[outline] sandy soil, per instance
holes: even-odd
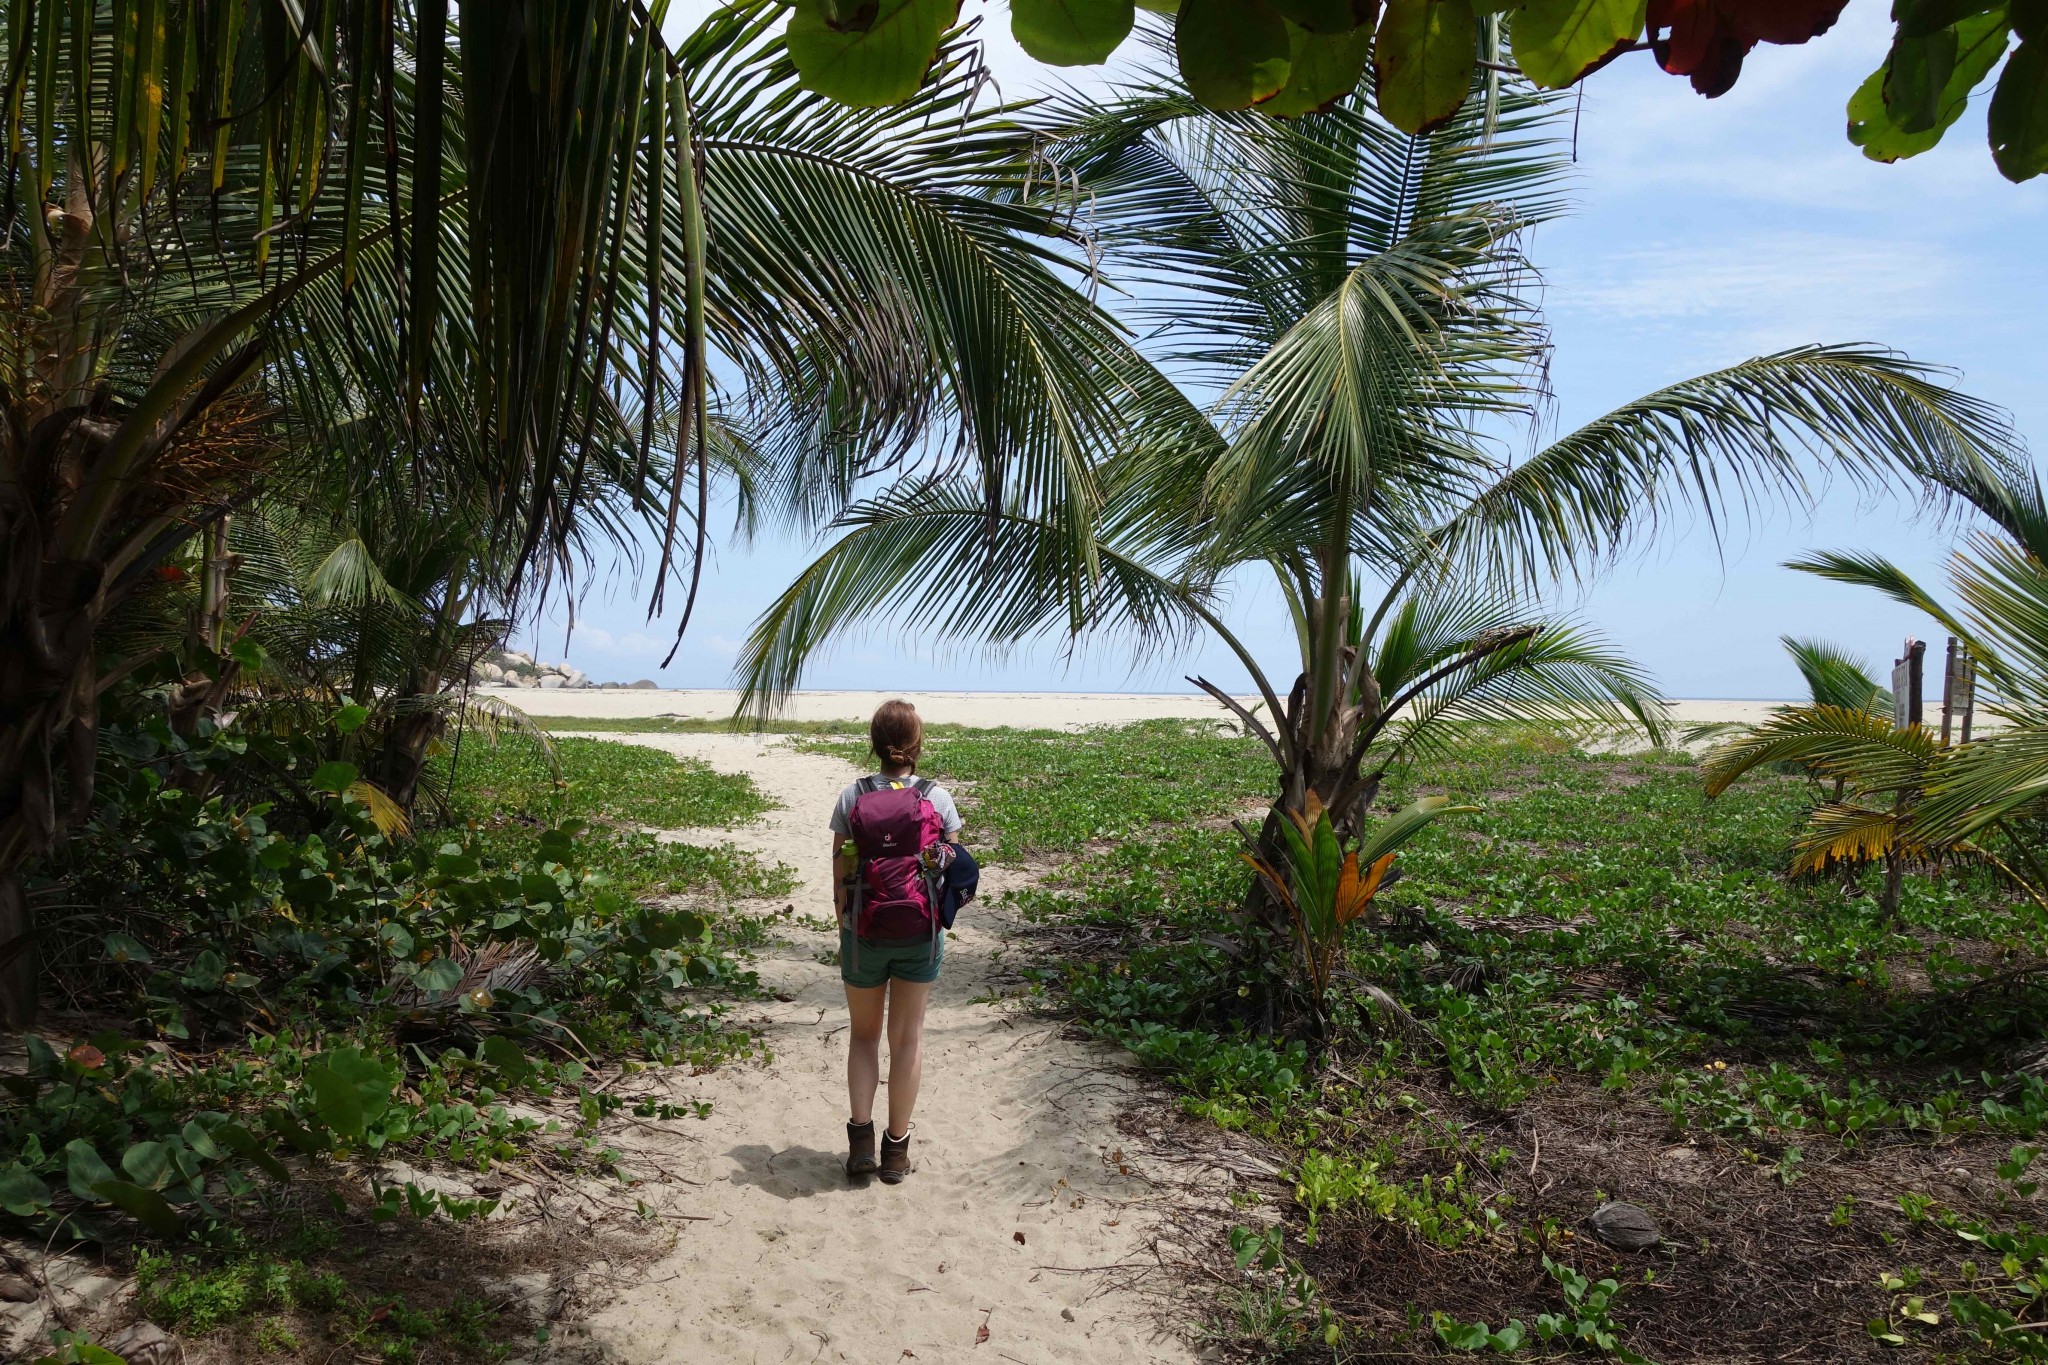
[[[1225,714],[1218,704],[1202,694],[908,692],[927,722],[1074,730],[1096,724],[1115,724],[1155,718],[1220,718]],[[534,715],[613,719],[668,717],[722,719],[732,716],[739,696],[731,690],[571,690],[487,689],[480,693],[510,703]],[[862,723],[893,692],[807,691],[795,695],[781,714],[791,720],[848,720]],[[1680,725],[1730,721],[1755,722],[1778,702],[1685,700],[1668,703],[1672,720]]]
[[[786,997],[757,1013],[773,1061],[665,1081],[675,1098],[712,1101],[709,1120],[662,1124],[624,1146],[627,1167],[649,1175],[645,1197],[677,1232],[672,1251],[565,1332],[561,1344],[620,1362],[1028,1362],[1188,1362],[1198,1357],[1157,1325],[1150,1300],[1107,1291],[1101,1277],[1074,1271],[1153,1261],[1144,1159],[1114,1125],[1133,1095],[1112,1054],[1062,1037],[1060,1028],[987,1001],[1013,925],[985,899],[1015,874],[985,874],[984,900],[963,911],[930,1007],[911,1177],[894,1187],[844,1176],[845,1010],[836,968],[819,958],[837,944],[829,929],[828,813],[840,787],[859,774],[839,759],[793,752],[781,742],[738,735],[609,735],[747,773],[785,808],[740,831],[678,831],[672,837],[735,844],[794,866],[803,880],[787,917],[780,903],[745,908],[775,916],[786,943],[758,963],[764,985]],[[602,702],[625,694],[579,694]]]

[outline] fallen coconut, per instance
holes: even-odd
[[[1652,1217],[1644,1210],[1634,1205],[1617,1201],[1604,1204],[1594,1210],[1587,1220],[1597,1238],[1612,1248],[1631,1251],[1645,1250],[1657,1246],[1661,1240],[1660,1230]]]

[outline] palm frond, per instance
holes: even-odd
[[[1117,633],[1143,644],[1185,638],[1199,621],[1187,588],[1052,519],[1006,508],[991,520],[978,487],[961,479],[900,488],[855,505],[839,522],[841,533],[758,618],[736,663],[744,711],[766,713],[796,687],[804,665],[829,642],[887,616],[907,640],[930,649],[974,640],[997,652],[1049,633],[1074,638],[1093,630]]]
[[[1708,796],[1719,796],[1738,778],[1760,766],[1784,762],[1799,763],[1827,776],[1840,776],[1866,793],[1895,793],[1919,787],[1940,754],[1939,739],[1922,726],[1896,727],[1888,716],[1877,716],[1866,710],[1827,705],[1784,708],[1740,736],[1709,751],[1701,761]]]
[[[1780,640],[1807,684],[1811,704],[1882,713],[1890,709],[1891,694],[1877,682],[1865,660],[1825,641],[1784,636]]]
[[[1895,809],[1890,810],[1849,802],[1827,802],[1814,811],[1794,841],[1793,875],[1819,875],[1838,862],[1858,866],[1901,855],[1918,856],[1926,850],[1908,836],[1906,819]]]
[[[1835,475],[1868,489],[1896,483],[1918,490],[1928,469],[2010,460],[2014,445],[2009,425],[2000,411],[1941,382],[1939,372],[1888,351],[1862,346],[1808,346],[1760,357],[1668,386],[1569,432],[1499,478],[1450,518],[1423,536],[1418,559],[1472,564],[1505,581],[1529,584],[1592,573],[1676,511],[1691,509],[1718,531],[1734,517],[1811,501],[1817,475]]]

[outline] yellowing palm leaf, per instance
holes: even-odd
[[[377,830],[388,838],[404,837],[409,831],[409,822],[403,808],[379,787],[365,780],[359,779],[350,784],[345,791],[346,797],[364,806]]]
[[[1336,923],[1340,926],[1349,924],[1363,914],[1371,903],[1396,857],[1395,853],[1389,852],[1372,863],[1361,876],[1358,854],[1354,852],[1347,853],[1339,881],[1334,911]]]

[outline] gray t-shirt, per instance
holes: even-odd
[[[861,793],[862,784],[868,779],[863,779],[847,786],[839,796],[830,820],[830,830],[841,837],[851,837],[850,815]],[[961,829],[962,821],[951,794],[944,787],[933,784],[926,793],[927,798],[941,818],[945,834],[950,837]],[[878,773],[877,778],[883,781],[901,781],[908,785],[910,778],[893,779]]]

